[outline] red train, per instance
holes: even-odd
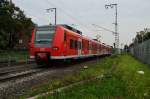
[[[112,53],[112,47],[99,42],[95,40],[90,39],[82,35],[82,32],[70,26],[66,25],[48,25],[46,26],[42,26],[35,28],[33,32],[32,33],[30,44],[29,52],[30,54],[30,58],[35,59],[37,63],[44,62],[48,62],[52,60],[56,60],[73,59],[86,58],[88,57],[104,55],[108,55]]]

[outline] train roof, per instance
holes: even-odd
[[[68,29],[72,31],[81,35],[82,35],[82,32],[81,31],[70,26],[65,24],[61,24],[62,27],[63,25],[63,27]]]
[[[49,25],[37,26],[37,30],[48,29],[53,28],[57,26],[61,26],[69,30],[75,32],[73,33],[78,33],[76,34],[82,35],[83,38],[86,39],[88,39],[96,43],[100,43],[101,45],[110,47],[112,46],[107,45],[104,43],[98,41],[94,39],[91,39],[88,37],[81,34],[83,33],[81,31],[70,26],[66,24],[59,24],[57,25]]]
[[[80,30],[73,28],[73,27],[66,24],[59,24],[57,25],[48,25],[38,26],[38,29],[49,28],[52,26],[53,27],[58,26],[59,25],[63,27],[76,33],[82,35],[82,32]]]
[[[41,26],[37,26],[37,30],[50,30],[51,28],[55,28],[55,26],[53,24],[52,26],[48,25],[45,25]]]

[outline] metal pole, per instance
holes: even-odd
[[[118,37],[118,28],[117,15],[117,4],[115,4],[116,13],[115,16],[115,29],[116,35],[116,39],[117,43],[116,41],[117,45],[116,43],[118,49],[119,46],[119,44],[118,40],[119,42]]]
[[[56,10],[58,9],[54,8],[45,9],[47,10],[47,12],[55,10],[55,26],[57,23],[57,11]]]
[[[119,53],[118,50],[119,52],[119,39],[118,26],[118,8],[117,4],[112,4],[108,5],[105,5],[105,8],[108,9],[110,7],[111,8],[115,7],[115,24],[114,22],[115,26],[115,42],[116,48],[116,52]]]
[[[10,0],[11,5],[12,4],[12,0]]]
[[[55,26],[57,22],[57,16],[56,7],[55,9]]]
[[[115,37],[116,41],[115,39],[116,42],[117,54],[119,50],[119,39],[118,26],[118,19],[117,21],[118,15],[117,8],[117,4],[113,4],[115,5],[115,11],[116,9],[115,16]]]

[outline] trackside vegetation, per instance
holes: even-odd
[[[71,88],[63,90],[62,92],[50,95],[40,97],[37,99],[150,99],[150,70],[149,66],[142,63],[137,60],[131,56],[127,54],[122,55],[114,56],[113,56],[106,58],[101,61],[94,64],[90,64],[90,68],[80,72],[78,76],[71,75],[73,76],[69,78],[65,78],[61,83],[61,81],[52,88],[56,87],[55,88],[62,86],[60,84],[65,85],[70,83],[66,82],[71,80],[71,83],[79,81],[79,80],[88,79],[91,77],[97,76],[102,74],[105,73],[103,78],[102,79],[98,79],[92,80],[89,82],[83,84],[77,85]],[[49,92],[51,88],[53,86],[49,87]],[[140,74],[139,71],[143,71]],[[45,91],[47,90],[48,91],[46,88]]]
[[[24,50],[7,50],[5,51],[0,51],[0,62],[1,62],[5,61],[3,62],[7,61],[6,62],[10,60],[13,61],[17,61],[15,62],[20,61],[27,61],[28,57],[28,51]]]
[[[112,68],[112,64],[113,64],[115,59],[118,59],[114,57],[116,56],[112,56],[110,57],[106,57],[97,61],[98,62],[92,63],[83,63],[83,66],[88,66],[88,69],[85,69],[81,68],[80,70],[67,75],[61,79],[53,79],[53,82],[51,79],[49,82],[39,86],[31,88],[31,90],[25,95],[20,98],[23,99],[27,97],[30,97],[43,93],[56,89],[60,87],[66,86],[71,84],[77,82],[84,80],[90,79],[98,76],[103,74],[107,72]]]

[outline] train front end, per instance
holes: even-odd
[[[31,40],[29,46],[30,44],[29,54],[30,52],[30,58],[35,60],[37,64],[41,64],[45,63],[43,64],[50,62],[51,56],[51,49],[53,41],[54,35],[56,31],[56,26],[52,26],[53,25],[49,26],[42,26],[35,28],[35,29],[32,34]]]

